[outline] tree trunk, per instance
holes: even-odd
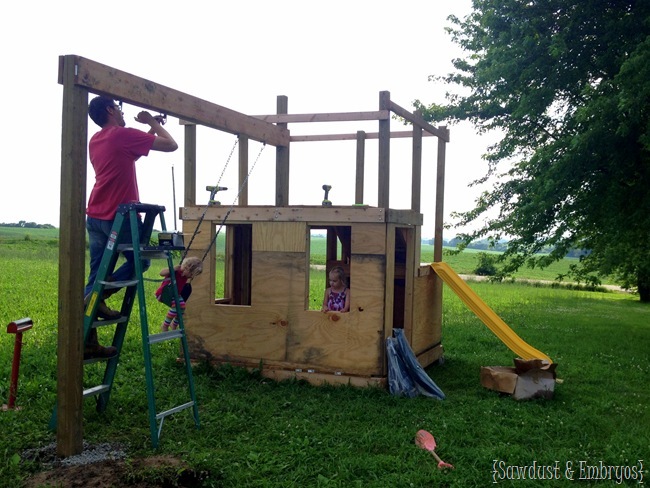
[[[640,301],[646,303],[650,302],[650,275],[643,273],[639,273],[637,280],[638,293],[640,297]]]

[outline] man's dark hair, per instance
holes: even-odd
[[[98,126],[103,127],[106,123],[108,119],[108,115],[106,110],[108,107],[112,107],[116,105],[113,99],[105,96],[97,96],[90,101],[88,112],[90,117]]]

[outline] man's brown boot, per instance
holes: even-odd
[[[112,319],[120,317],[121,315],[120,311],[110,309],[107,305],[104,300],[101,300],[99,304],[98,303],[97,314],[98,318],[105,319]]]
[[[113,346],[103,346],[99,344],[98,339],[97,330],[93,328],[89,331],[84,350],[84,360],[95,359],[108,359],[117,355],[117,348]]]
[[[109,308],[103,298],[99,303],[97,307],[97,317],[101,319],[114,319],[120,317],[121,315],[120,311],[113,310]],[[89,293],[84,299],[84,306],[87,306],[89,300],[92,293]]]

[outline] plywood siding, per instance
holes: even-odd
[[[386,251],[386,224],[380,223],[375,224],[356,224],[353,226],[351,240],[351,252],[354,254],[365,254],[384,255]]]
[[[253,227],[253,251],[304,252],[306,252],[307,240],[307,230],[306,223],[302,222],[257,222]]]
[[[441,342],[441,321],[438,319],[439,315],[436,311],[434,297],[436,276],[433,272],[419,276],[415,276],[414,286],[413,313],[412,343],[411,344],[412,348],[417,355],[437,344]]]
[[[308,285],[307,222],[253,222],[253,239],[251,293],[251,306],[237,306],[214,303],[214,264],[210,264],[197,280],[186,314],[188,336],[193,356],[255,367],[261,362],[269,371],[305,372],[309,375],[325,375],[374,378],[386,377],[385,338],[392,333],[391,321],[386,322],[387,296],[392,300],[393,289],[386,290],[387,283],[392,283],[394,255],[394,226],[390,226],[393,234],[387,246],[386,223],[364,223],[352,225],[350,270],[351,288],[351,309],[349,313],[341,314],[307,310]],[[412,347],[417,354],[430,352],[440,340],[440,324],[435,325],[432,298],[435,274],[413,276]],[[214,236],[213,223],[203,225],[191,252],[203,253]],[[193,229],[193,222],[188,222],[187,227]],[[410,254],[409,262],[416,257]]]

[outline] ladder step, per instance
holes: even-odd
[[[110,385],[103,384],[101,385],[97,385],[97,386],[86,389],[83,392],[83,397],[91,396],[100,394],[106,392],[110,389]]]
[[[113,356],[108,358],[102,357],[95,357],[88,359],[84,359],[83,362],[84,365],[87,365],[99,362],[106,362],[116,356]]]
[[[92,323],[92,327],[95,328],[103,326],[111,325],[116,324],[123,323],[127,322],[128,318],[124,316],[120,316],[112,319],[102,319],[94,320]]]
[[[140,248],[140,254],[141,258],[148,259],[168,259],[170,251],[182,251],[186,248],[182,246],[145,246]],[[133,251],[133,246],[129,244],[123,244],[118,246],[118,252]]]
[[[120,204],[118,207],[117,212],[123,215],[128,215],[130,212],[134,211],[138,213],[151,213],[158,214],[165,211],[167,207],[155,204],[150,204],[138,202],[134,202],[132,203],[124,204]]]
[[[133,280],[113,281],[97,280],[102,284],[103,284],[105,288],[110,289],[122,288],[137,285],[139,280],[135,279]]]
[[[162,246],[145,246],[141,247],[141,252],[147,252],[151,251],[152,252],[156,251],[160,252],[181,251],[185,250],[185,246],[178,246],[164,245]]]
[[[163,419],[169,415],[170,415],[188,408],[193,407],[195,403],[193,400],[189,402],[170,409],[157,414],[156,417],[157,420]]]
[[[155,334],[149,335],[149,344],[153,344],[183,337],[184,333],[181,329],[175,329],[177,330],[172,330]]]

